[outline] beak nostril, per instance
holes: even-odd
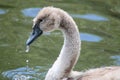
[[[32,30],[31,35],[34,35],[35,33],[34,28],[33,31]]]
[[[34,33],[36,32],[32,32],[32,35],[36,34]]]

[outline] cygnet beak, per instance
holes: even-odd
[[[41,35],[43,32],[39,27],[39,23],[35,24],[35,25],[31,34],[26,42],[26,46],[27,44],[28,46]]]

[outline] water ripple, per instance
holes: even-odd
[[[78,14],[72,14],[70,15],[74,18],[78,18],[90,20],[95,21],[108,21],[108,18],[95,14],[82,14],[84,15]]]
[[[90,20],[95,21],[108,21],[108,18],[95,14],[89,14],[91,13],[87,14],[82,14],[84,15],[78,14],[70,14],[73,18],[77,18]],[[24,13],[22,14],[28,17],[35,17],[42,8],[28,8],[24,9],[20,12]]]
[[[47,69],[46,67],[38,66],[33,67],[35,68],[23,67],[22,67],[15,69],[3,72],[2,75],[7,78],[11,80],[32,80],[30,79],[35,80],[43,80],[45,76]]]
[[[115,60],[114,63],[115,64],[119,66],[120,66],[120,55],[114,55],[116,56],[111,56],[110,58]]]
[[[0,14],[4,14],[8,11],[2,9],[0,9]]]
[[[35,17],[37,14],[41,9],[42,8],[28,8],[24,9],[20,12],[24,13],[22,14],[28,17]]]
[[[102,40],[103,39],[99,36],[93,34],[87,33],[80,33],[80,37],[82,41],[94,42],[98,42]]]

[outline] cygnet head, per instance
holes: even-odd
[[[58,8],[50,7],[47,7],[43,8],[33,20],[33,29],[35,26],[35,24],[39,24],[38,27],[44,32],[48,32],[52,31],[56,29],[58,29],[58,28],[60,25],[61,18],[60,20],[61,17],[60,17]]]
[[[62,11],[58,8],[50,7],[47,7],[43,8],[33,20],[33,31],[29,38],[28,39],[26,43],[26,45],[30,45],[34,40],[44,32],[48,32],[58,29],[60,26],[61,19],[60,15],[60,11]]]

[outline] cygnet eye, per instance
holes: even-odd
[[[43,20],[44,19],[39,19],[40,24]]]

